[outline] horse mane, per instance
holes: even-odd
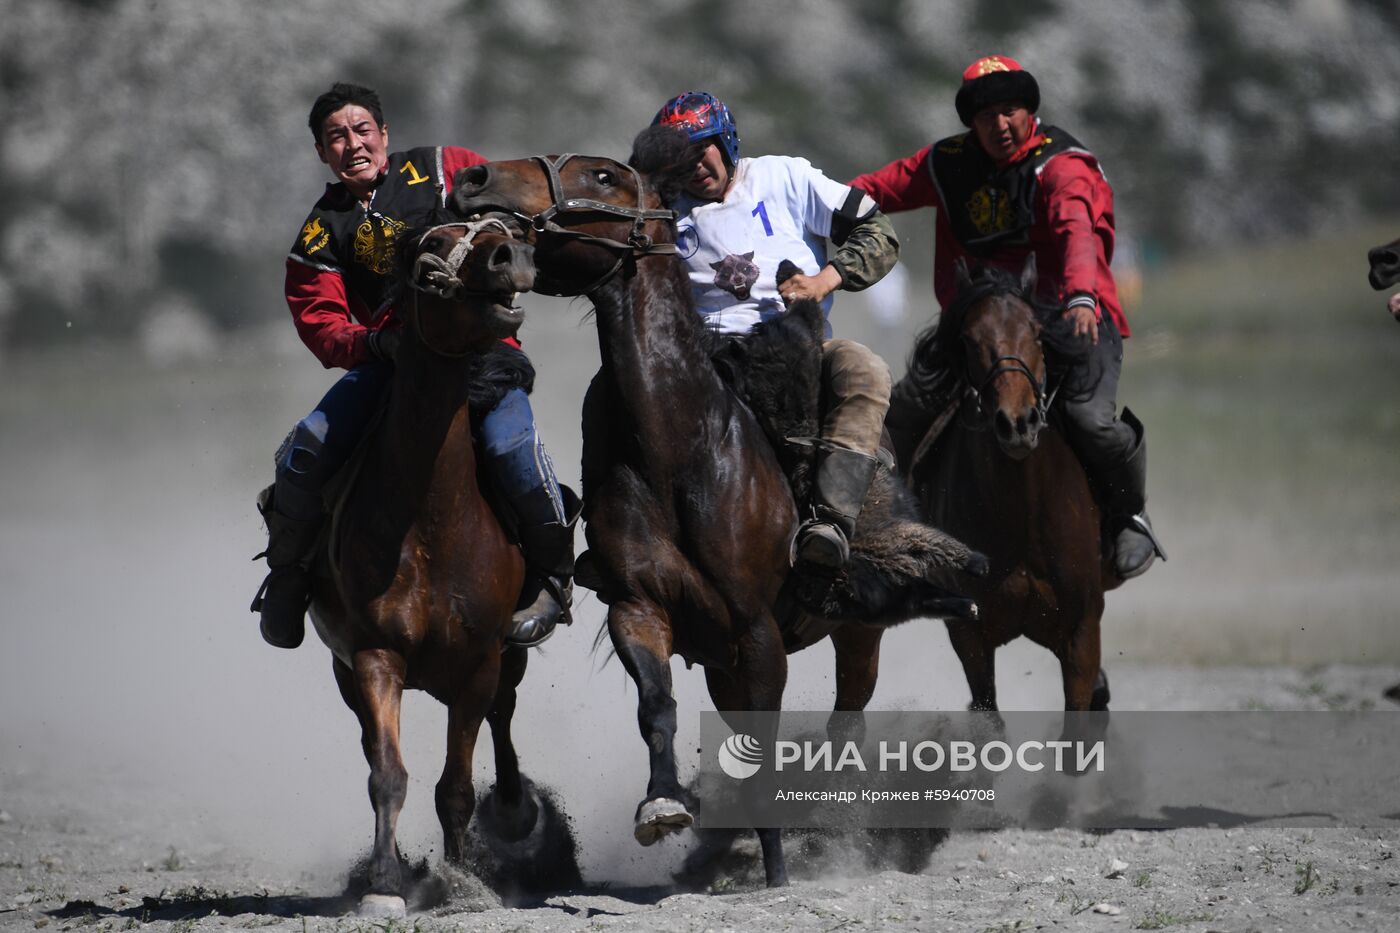
[[[648,182],[658,193],[664,206],[671,206],[682,192],[708,144],[707,140],[692,142],[685,130],[675,126],[662,124],[648,127],[636,136],[628,163],[646,178]]]
[[[962,288],[935,323],[917,334],[908,360],[906,377],[924,398],[948,398],[965,382],[966,370],[959,362],[960,340],[967,314],[972,307],[989,298],[1008,294],[1026,304],[1041,327],[1040,342],[1046,355],[1047,370],[1062,373],[1090,358],[1093,346],[1089,341],[1075,336],[1072,323],[1063,317],[1060,306],[1026,290],[1018,277],[998,267],[980,266],[970,271],[971,286]]]

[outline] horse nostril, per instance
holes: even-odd
[[[994,424],[994,430],[998,438],[1002,440],[1009,440],[1013,432],[1013,426],[1010,418],[1003,411],[999,411],[995,413]]]
[[[1025,419],[1032,429],[1038,428],[1041,421],[1040,410],[1032,408]]]
[[[479,189],[485,187],[489,179],[489,169],[484,165],[476,165],[459,171],[456,177],[456,183],[459,188],[469,187]]]
[[[493,251],[488,262],[488,266],[493,272],[508,268],[514,263],[514,252],[510,243],[500,243]]]

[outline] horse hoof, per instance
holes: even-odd
[[[665,836],[685,829],[693,825],[693,818],[683,804],[676,800],[668,798],[656,798],[642,802],[639,806],[635,821],[634,836],[643,847],[652,845]]]
[[[374,894],[367,894],[361,898],[357,912],[360,917],[383,919],[404,919],[407,915],[404,897]]]

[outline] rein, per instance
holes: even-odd
[[[541,212],[531,216],[512,211],[513,216],[524,222],[537,233],[546,233],[605,248],[617,254],[617,260],[611,268],[581,293],[590,294],[614,277],[629,258],[652,255],[678,254],[675,243],[657,243],[643,231],[644,222],[651,220],[675,221],[675,211],[667,209],[649,209],[645,207],[643,180],[633,166],[621,163],[632,175],[636,187],[638,203],[636,207],[624,207],[588,198],[566,198],[559,170],[578,153],[566,153],[552,160],[545,156],[531,157],[544,168],[553,204]],[[598,214],[632,220],[632,228],[625,242],[610,238],[569,229],[555,222],[554,218],[579,214]],[[543,292],[558,295],[562,293]]]
[[[507,237],[513,236],[510,230],[500,219],[486,218],[478,221],[446,223],[432,227],[421,236],[417,244],[419,248],[432,234],[449,229],[459,229],[467,231],[458,241],[445,259],[431,252],[421,253],[415,261],[410,280],[413,297],[410,322],[424,347],[435,355],[450,359],[458,359],[471,355],[472,351],[455,352],[442,350],[431,345],[422,329],[418,294],[425,293],[447,300],[455,300],[472,295],[485,296],[493,293],[468,289],[460,277],[461,268],[472,251],[475,237],[488,227],[493,227]]]

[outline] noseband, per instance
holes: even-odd
[[[478,221],[448,223],[435,226],[426,231],[420,238],[417,245],[421,249],[423,243],[433,234],[450,229],[466,231],[465,235],[461,237],[445,259],[433,253],[422,253],[416,258],[410,279],[410,288],[449,300],[472,294],[485,294],[468,289],[460,277],[460,271],[472,249],[476,236],[488,227],[493,227],[506,237],[512,237],[512,231],[501,221],[494,218],[486,218]]]
[[[1013,355],[1006,355],[995,358],[991,369],[976,389],[975,394],[978,404],[979,414],[983,414],[983,400],[990,384],[998,376],[1004,373],[1016,373],[1024,376],[1030,384],[1035,397],[1037,411],[1043,422],[1056,392],[1046,394],[1042,385],[1021,357]]]
[[[472,251],[475,237],[490,226],[507,237],[513,237],[513,233],[505,223],[495,218],[485,218],[477,221],[448,223],[432,227],[421,236],[417,244],[420,249],[431,235],[444,230],[466,230],[465,235],[460,238],[445,259],[432,252],[422,253],[416,258],[410,279],[410,286],[414,292],[411,308],[411,323],[424,347],[437,356],[455,360],[470,355],[471,351],[448,351],[432,346],[422,329],[418,293],[425,293],[450,301],[473,295],[490,295],[492,292],[468,289],[460,277],[461,268]]]
[[[606,248],[618,255],[613,267],[581,293],[589,294],[612,278],[629,258],[650,255],[677,254],[675,243],[657,243],[643,231],[644,223],[651,220],[675,221],[676,213],[668,209],[649,209],[645,207],[644,185],[640,173],[630,165],[618,163],[631,172],[636,187],[638,203],[636,207],[624,207],[588,198],[566,198],[559,169],[579,154],[567,153],[552,160],[545,156],[534,156],[546,174],[552,205],[541,212],[532,216],[513,211],[513,216],[524,222],[537,233],[547,233]],[[632,220],[632,227],[626,242],[570,229],[557,224],[553,218],[577,214],[598,214]]]

